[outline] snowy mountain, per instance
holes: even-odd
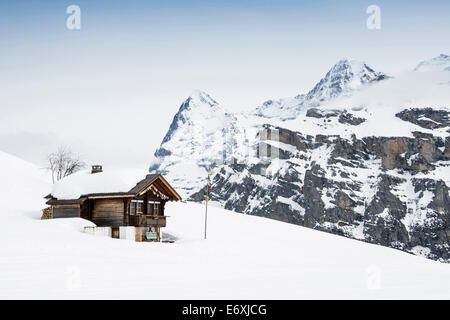
[[[390,247],[446,262],[450,261],[450,249],[448,235],[450,220],[449,172],[450,162],[450,73],[414,72],[382,81],[386,76],[373,70],[365,64],[342,60],[307,94],[267,105],[264,110],[270,112],[270,117],[257,113],[231,115],[222,108],[220,118],[226,114],[233,119],[233,128],[238,128],[237,145],[247,147],[247,153],[241,152],[235,157],[240,161],[216,163],[213,172],[212,195],[224,208],[238,212],[271,218]],[[173,159],[188,159],[192,153],[185,145],[201,146],[204,138],[194,134],[197,124],[192,121],[181,121],[181,125],[171,125],[169,138],[155,154],[159,161],[159,168],[164,168],[174,177],[181,172],[184,176],[173,184],[181,189],[195,180],[195,188],[185,189],[188,200],[203,201],[206,175],[203,168],[198,174],[189,168],[206,166],[206,162],[190,162],[191,167],[186,167],[183,161]],[[215,148],[196,148],[194,152],[205,153],[209,162],[219,156],[220,141]],[[163,147],[168,140],[177,154],[176,158]],[[227,130],[218,124],[218,131]]]
[[[44,204],[43,196],[50,190],[50,184],[41,169],[17,158],[0,152],[0,189],[3,195],[0,199],[0,214],[3,218],[0,245],[0,299],[251,299],[331,299],[354,298],[358,299],[449,298],[450,271],[447,265],[386,248],[268,219],[238,214],[212,206],[208,210],[208,238],[203,240],[204,205],[192,203],[166,203],[166,213],[169,217],[162,234],[175,239],[175,243],[141,243],[82,233],[83,227],[94,225],[89,221],[78,218],[40,220],[40,210]],[[146,271],[151,265],[151,272]]]
[[[383,73],[375,71],[363,62],[344,59],[335,64],[331,69],[319,83],[304,97],[307,102],[319,104],[321,102],[335,98],[341,95],[346,95],[351,93],[365,85],[386,79],[388,77]]]
[[[365,63],[353,60],[344,59],[336,63],[318,83],[306,94],[298,95],[292,98],[276,100],[269,100],[265,102],[260,106],[256,108],[255,115],[266,118],[272,118],[276,117],[283,120],[296,118],[301,110],[306,108],[317,107],[323,103],[341,96],[349,96],[357,90],[371,83],[377,82],[389,78],[385,73],[375,71]]]
[[[242,146],[237,142],[245,140],[245,131],[240,125],[236,116],[228,111],[205,92],[197,90],[182,103],[170,126],[168,131],[163,140],[160,147],[155,153],[155,159],[150,167],[150,172],[157,171],[162,173],[181,190],[181,195],[186,196],[187,192],[198,190],[204,183],[208,167],[223,164],[230,155],[239,153]]]
[[[415,71],[450,71],[450,55],[440,54],[439,56],[428,60],[423,61],[420,63],[418,65],[414,70]]]
[[[197,90],[182,103],[169,128],[159,148],[155,153],[154,159],[150,165],[150,172],[157,171],[167,176],[181,191],[182,196],[189,196],[203,186],[206,176],[206,170],[209,166],[216,167],[224,163],[247,157],[254,147],[254,141],[260,126],[268,121],[286,120],[298,115],[309,107],[314,106],[337,97],[350,95],[363,86],[387,78],[385,74],[375,71],[364,63],[351,60],[341,60],[331,68],[325,76],[308,94],[275,101],[268,101],[249,114],[234,114],[230,112],[205,92]]]

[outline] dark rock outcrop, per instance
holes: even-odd
[[[423,128],[432,129],[450,127],[450,118],[448,112],[444,110],[437,110],[430,108],[413,108],[409,109],[406,109],[396,114],[397,117],[401,119],[415,124]]]
[[[352,125],[356,126],[366,121],[366,119],[360,117],[356,117],[356,116],[350,113],[345,110],[321,110],[317,108],[311,108],[307,110],[306,115],[308,117],[319,118],[325,118],[327,119],[335,117],[337,118],[339,123]]]

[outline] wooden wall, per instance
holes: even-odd
[[[80,216],[81,218],[89,220],[89,200],[84,200],[80,205]]]
[[[91,206],[92,206],[91,219],[97,226],[124,226],[124,214],[125,208],[123,199],[96,199],[92,201]]]
[[[79,205],[60,205],[56,206],[53,206],[52,211],[52,217],[55,218],[64,218],[79,217],[80,215],[80,209]]]

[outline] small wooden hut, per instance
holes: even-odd
[[[90,174],[73,178],[69,177],[60,181],[55,185],[54,192],[46,196],[47,202],[51,209],[50,218],[58,218],[79,217],[92,221],[99,227],[112,227],[112,237],[118,237],[119,227],[126,226],[135,226],[137,234],[141,234],[144,240],[160,241],[161,236],[160,229],[166,226],[165,203],[169,201],[180,201],[181,197],[160,174],[148,174],[144,179],[137,181],[134,187],[128,189],[127,184],[114,182],[111,176],[105,180],[101,166],[93,166]],[[66,192],[72,188],[76,192]],[[99,179],[102,183],[97,183]]]

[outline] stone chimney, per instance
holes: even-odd
[[[103,172],[102,167],[102,165],[92,165],[91,174],[99,173]]]

